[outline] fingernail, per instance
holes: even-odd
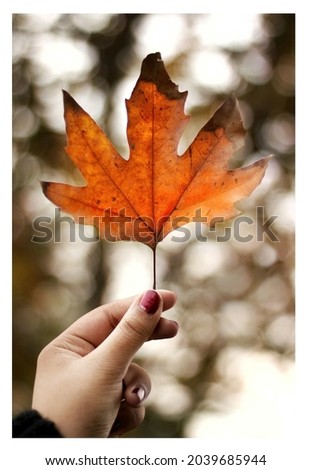
[[[132,393],[136,394],[136,395],[141,403],[144,399],[146,395],[146,393],[145,389],[141,386],[137,386],[132,392]]]
[[[146,291],[142,298],[140,302],[140,307],[141,307],[149,314],[155,314],[157,311],[159,307],[160,303],[160,297],[158,293],[156,291],[152,290],[147,290],[149,291]]]

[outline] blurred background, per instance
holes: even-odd
[[[180,143],[180,154],[229,93],[234,92],[238,98],[247,134],[244,148],[233,157],[231,166],[241,166],[273,153],[265,178],[249,199],[238,205],[244,214],[256,220],[256,206],[264,206],[264,217],[277,216],[271,227],[278,241],[258,236],[255,225],[241,224],[241,236],[254,235],[249,242],[240,242],[233,236],[223,244],[216,240],[233,221],[217,225],[217,232],[200,228],[207,241],[201,242],[192,237],[186,242],[178,243],[171,240],[178,232],[167,237],[158,247],[158,287],[172,289],[179,295],[177,305],[165,315],[180,322],[180,330],[177,338],[145,344],[136,360],[148,370],[153,383],[144,423],[127,437],[280,437],[290,433],[294,409],[294,225],[295,15],[141,14],[18,14],[13,16],[13,288],[13,378],[13,413],[30,406],[37,356],[42,348],[73,321],[91,309],[107,301],[139,293],[152,285],[152,251],[136,242],[81,241],[77,225],[74,234],[69,222],[54,223],[55,208],[42,194],[39,180],[67,182],[80,185],[84,180],[65,153],[66,138],[63,117],[61,89],[66,89],[102,127],[123,156],[127,156],[125,99],[129,97],[139,75],[142,60],[148,53],[160,51],[169,75],[182,91],[188,90],[186,111],[192,118]],[[31,239],[37,234],[33,224],[38,216],[50,217],[54,239],[47,243],[36,243]],[[84,234],[91,239],[95,233],[91,227],[85,227]]]

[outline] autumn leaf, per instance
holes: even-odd
[[[160,53],[147,55],[142,64],[141,73],[130,98],[126,103],[128,118],[127,135],[130,152],[129,160],[124,159],[117,151],[106,135],[87,113],[82,109],[68,93],[64,92],[65,121],[68,140],[67,153],[86,180],[86,186],[80,187],[59,183],[42,183],[44,194],[56,205],[74,217],[80,223],[97,226],[101,238],[113,241],[122,240],[135,240],[146,244],[154,250],[159,242],[169,233],[176,228],[199,219],[208,224],[216,217],[226,220],[239,213],[234,204],[250,195],[261,181],[268,163],[267,157],[246,167],[228,170],[228,163],[234,152],[243,145],[245,133],[235,97],[230,96],[201,130],[187,150],[180,156],[176,153],[181,136],[190,117],[185,115],[184,108],[187,92],[179,92],[177,87],[171,80],[164,66]]]

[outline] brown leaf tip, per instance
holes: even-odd
[[[47,190],[49,185],[49,183],[44,181],[39,181],[43,192],[46,195]]]
[[[204,130],[213,132],[219,128],[225,128],[229,125],[236,127],[242,127],[242,123],[235,96],[232,95],[228,97],[218,109],[209,121],[204,127]]]
[[[245,136],[245,129],[244,129],[236,97],[233,94],[228,97],[204,127],[204,130],[208,132],[213,132],[219,128],[223,128],[228,138],[233,142]]]
[[[79,105],[66,90],[62,90],[63,95],[64,109],[70,108],[77,111],[78,110],[82,109],[81,108]]]
[[[143,59],[139,80],[150,82],[154,83],[159,91],[165,95],[169,99],[179,99],[186,98],[188,92],[179,92],[176,84],[172,82],[165,68],[164,63],[159,52],[149,54],[144,60]]]

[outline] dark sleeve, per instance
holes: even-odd
[[[24,438],[58,438],[63,437],[60,433],[56,427],[53,422],[43,418],[37,411],[33,410],[27,410],[16,416],[13,420],[13,438],[17,437]]]

